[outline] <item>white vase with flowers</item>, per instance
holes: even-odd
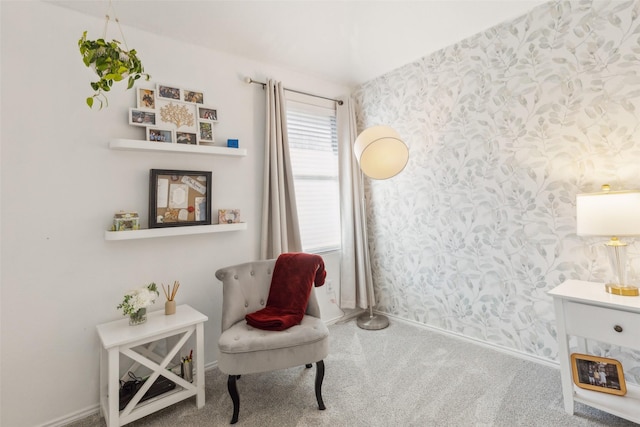
[[[150,284],[127,292],[124,297],[123,302],[117,306],[118,309],[123,308],[123,315],[129,316],[129,323],[131,326],[146,323],[146,309],[154,303],[157,296],[159,296],[159,292],[155,283],[150,283]]]

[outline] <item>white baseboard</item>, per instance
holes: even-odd
[[[86,408],[72,413],[68,415],[39,425],[38,427],[61,427],[82,419],[93,415],[98,413],[99,409],[99,405],[95,404],[90,406]]]
[[[377,310],[373,310],[375,313],[384,315],[397,321],[408,324],[440,334],[444,335],[497,351],[525,360],[544,365],[552,368],[559,369],[559,362],[530,354],[514,349],[494,344],[454,332],[418,322],[410,320]],[[354,310],[348,310],[343,317],[331,323],[342,324],[347,322],[358,316],[366,310],[356,309]]]
[[[528,361],[544,365],[552,368],[559,369],[559,362],[549,359],[527,353],[514,349],[494,344],[454,332],[418,322],[391,315],[387,313],[379,312],[397,321],[415,326],[437,333],[461,340],[506,354]]]
[[[365,312],[365,310],[363,309],[347,309],[342,317],[332,322],[327,324],[342,324],[347,322],[357,317],[361,314]]]

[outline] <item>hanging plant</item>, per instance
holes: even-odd
[[[98,101],[101,110],[104,104],[108,106],[108,102],[105,92],[109,92],[114,83],[128,78],[127,89],[131,89],[136,81],[142,77],[146,80],[150,80],[150,75],[144,72],[144,69],[135,49],[126,50],[121,47],[119,41],[115,40],[107,43],[103,38],[95,40],[87,40],[87,31],[85,31],[78,42],[78,46],[83,59],[84,64],[88,67],[93,68],[100,80],[90,83],[91,87],[95,91],[94,95],[86,99],[87,105],[92,108],[96,99]]]

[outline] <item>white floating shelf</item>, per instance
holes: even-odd
[[[104,239],[109,241],[118,240],[124,240],[139,239],[161,237],[199,234],[234,231],[247,230],[247,223],[238,223],[234,224],[221,224],[207,225],[185,226],[159,228],[124,231],[104,231]]]
[[[142,140],[118,139],[112,139],[109,143],[109,148],[115,150],[138,151],[174,152],[212,155],[235,156],[240,157],[248,155],[246,149],[233,148],[217,146],[199,145],[192,145],[172,143],[168,143],[154,142]]]

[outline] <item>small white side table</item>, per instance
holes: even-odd
[[[204,382],[204,362],[203,323],[209,318],[188,305],[179,305],[174,315],[165,315],[163,310],[152,312],[147,315],[148,321],[142,325],[130,326],[127,318],[98,325],[97,330],[103,347],[100,352],[100,408],[108,427],[122,426],[173,404],[195,395],[197,407],[201,408],[205,405]],[[120,379],[120,353],[126,356],[134,362],[127,370],[133,372],[141,366],[149,368],[152,372],[145,383],[122,411],[119,410],[119,379],[128,380],[127,372]],[[168,370],[168,365],[195,331],[196,348],[193,355],[196,372],[191,383]],[[177,384],[175,389],[140,403],[142,397],[161,374],[166,378]],[[154,350],[159,340],[176,336],[177,342],[171,349],[167,348],[166,355],[158,355]]]
[[[640,387],[627,382],[627,395],[620,396],[579,388],[573,384],[570,356],[569,339],[571,335],[578,338],[578,352],[588,353],[587,338],[640,351],[640,297],[622,296],[610,294],[606,292],[604,283],[598,283],[574,280],[567,280],[549,292],[554,301],[558,338],[558,353],[561,371],[561,379],[565,411],[572,415],[574,411],[574,402],[579,402],[640,424]]]

